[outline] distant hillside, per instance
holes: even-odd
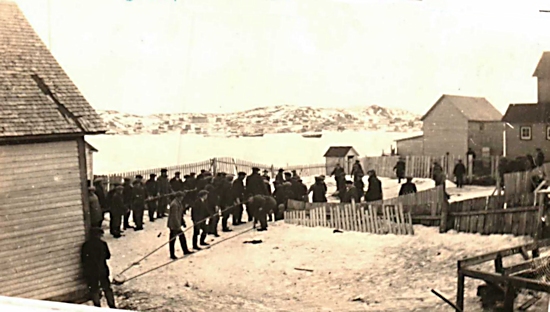
[[[189,113],[167,114],[157,114],[146,116],[133,115],[109,110],[99,112],[107,125],[111,134],[131,134],[150,133],[154,134],[172,132],[229,135],[241,135],[247,133],[297,133],[323,131],[342,131],[377,130],[397,132],[412,132],[420,131],[421,125],[420,116],[416,115],[404,110],[386,108],[375,105],[358,108],[318,108],[284,105],[271,107],[262,107],[240,112],[221,114],[197,114]]]

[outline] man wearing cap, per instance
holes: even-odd
[[[399,159],[393,169],[396,173],[396,175],[398,179],[398,183],[401,183],[401,180],[405,178],[406,166],[406,164],[403,157],[399,157]]]
[[[256,167],[252,167],[252,172],[246,179],[245,197],[248,199],[256,195],[267,195],[267,190],[263,179],[259,173],[260,169]],[[247,209],[248,221],[250,222],[254,220],[255,216],[255,212],[254,208],[257,206],[253,205],[250,205],[246,204]]]
[[[140,176],[136,176],[137,179],[133,182],[132,203],[133,218],[134,220],[135,226],[134,230],[137,231],[143,230],[143,219],[145,207],[145,200],[147,196],[146,190],[141,182],[142,176],[138,175]]]
[[[130,178],[124,178],[123,191],[123,197],[125,208],[124,218],[123,223],[123,229],[125,230],[129,228],[133,228],[129,223],[130,218],[131,214],[132,194],[133,192],[132,187],[132,183]]]
[[[278,172],[275,178],[275,182],[283,183],[284,181],[284,169],[280,168],[278,171]]]
[[[206,243],[207,229],[206,221],[209,217],[208,209],[207,204],[208,191],[204,190],[198,191],[197,199],[193,204],[191,217],[194,224],[193,233],[193,249],[197,250],[201,250],[198,244],[200,234],[200,244],[204,246],[208,246],[210,244]]]
[[[294,180],[292,184],[292,191],[294,196],[293,199],[299,201],[308,201],[308,189],[306,185],[304,185],[302,179],[298,178],[294,178]]]
[[[203,178],[205,173],[206,173],[206,170],[205,169],[201,169],[200,172],[201,173],[197,176],[197,180],[201,179]]]
[[[346,185],[345,182],[345,172],[344,170],[339,163],[337,163],[334,169],[331,173],[330,176],[334,176],[335,178],[337,190],[339,191],[340,198],[343,198],[341,197],[345,192]]]
[[[322,202],[327,202],[326,193],[327,192],[326,187],[321,177],[317,176],[316,178],[315,176],[315,183],[311,185],[308,191],[308,194],[313,193],[312,197],[312,201],[313,203]]]
[[[157,218],[162,218],[166,216],[166,212],[169,199],[166,195],[172,193],[171,187],[169,182],[167,173],[167,169],[163,168],[161,171],[161,176],[157,180],[159,192],[160,197],[158,203]]]
[[[365,185],[363,181],[363,173],[359,172],[361,173],[356,173],[356,178],[354,181],[354,185],[357,190],[357,197],[356,202],[359,203],[364,195],[365,191],[364,190]]]
[[[158,195],[159,191],[158,190],[158,184],[156,180],[156,174],[152,173],[151,172],[149,180],[147,180],[145,184],[145,188],[147,193],[147,200],[148,198],[147,205],[148,213],[150,222],[154,222],[155,218],[154,219],[154,215],[157,210],[158,205],[158,201],[159,200],[155,199]]]
[[[117,238],[121,238],[121,229],[120,231],[123,216],[125,215],[125,210],[126,208],[124,204],[123,193],[124,187],[120,185],[115,187],[110,203],[110,232],[113,237]]]
[[[103,290],[109,307],[115,309],[116,309],[113,292],[110,286],[109,274],[110,274],[107,261],[111,256],[107,243],[102,240],[103,230],[94,226],[90,232],[90,238],[82,245],[81,252],[81,262],[83,265],[83,275],[87,283],[90,296],[95,307],[100,307],[100,288]]]
[[[181,174],[179,171],[177,172],[175,172],[175,176],[170,180],[170,185],[173,192],[183,191],[183,182],[180,176]]]
[[[245,191],[244,180],[246,176],[246,172],[238,172],[238,177],[234,182],[233,180],[231,191],[233,203],[237,205],[233,210],[233,214],[232,221],[233,226],[239,225],[243,223],[242,220],[243,207],[242,205],[244,201]]]
[[[354,182],[363,177],[364,176],[364,172],[359,160],[356,160],[355,163],[352,168],[351,174],[353,177]]]
[[[271,178],[269,174],[269,172],[266,168],[264,171],[263,169],[263,175],[261,176],[265,179],[266,177],[269,181]]]
[[[222,232],[230,232],[231,230],[228,226],[228,220],[232,209],[227,208],[233,206],[233,200],[231,190],[232,185],[233,177],[232,175],[226,175],[225,179],[222,182],[219,189],[220,203],[220,209],[222,213]]]
[[[352,181],[348,180],[346,180],[346,187],[345,192],[342,197],[341,200],[342,203],[348,203],[357,202],[357,196],[358,198],[357,190]]]
[[[190,174],[185,177],[185,180],[183,184],[183,188],[186,193],[184,197],[184,205],[185,209],[186,209],[191,206],[196,199],[197,191],[196,192],[197,183],[194,172],[191,172]]]
[[[284,182],[292,182],[292,174],[289,172],[285,172],[284,175]]]
[[[92,227],[96,227],[101,228],[101,224],[103,220],[103,212],[100,205],[98,197],[95,193],[96,189],[92,186],[88,187],[89,202],[90,212],[90,219]]]
[[[381,182],[377,177],[375,170],[370,170],[368,173],[369,176],[368,181],[368,187],[365,196],[365,201],[368,202],[380,200],[384,199],[383,198],[382,188],[382,184]]]
[[[105,190],[103,186],[103,180],[100,178],[96,178],[93,183],[93,185],[95,188],[95,195],[97,196],[102,213],[101,214],[101,223],[100,221],[99,227],[101,227],[104,219],[104,213],[108,211],[108,207],[106,199],[106,194]]]
[[[216,237],[219,237],[219,234],[217,232],[217,226],[219,222],[219,198],[218,191],[213,184],[208,184],[205,186],[205,190],[208,191],[208,196],[206,201],[209,218],[207,226],[207,233]]]
[[[167,225],[170,231],[169,240],[169,244],[170,258],[174,260],[178,258],[175,254],[175,248],[176,238],[180,237],[179,238],[181,247],[184,255],[188,255],[192,253],[188,248],[185,236],[182,230],[182,226],[187,227],[183,218],[184,208],[182,202],[185,194],[181,191],[175,193],[175,197],[170,204],[170,208],[169,212]]]

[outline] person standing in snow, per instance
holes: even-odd
[[[435,185],[436,187],[443,184],[445,180],[445,175],[442,167],[439,163],[438,161],[434,161],[434,163],[432,171],[432,178],[435,182]]]
[[[246,176],[246,172],[238,172],[238,177],[234,182],[233,180],[231,191],[233,202],[237,205],[233,210],[232,224],[234,226],[242,224],[243,205],[245,196],[245,191],[244,180]]]
[[[342,203],[352,203],[352,201],[356,203],[357,202],[358,194],[356,187],[355,187],[353,182],[349,180],[346,180],[346,188],[341,200]]]
[[[544,154],[541,149],[542,148],[537,148],[536,151],[536,166],[539,167],[543,165],[544,163],[545,158]]]
[[[167,226],[170,230],[169,241],[169,246],[170,258],[174,260],[178,258],[175,254],[175,247],[176,239],[178,238],[184,255],[188,255],[192,253],[188,248],[186,238],[183,231],[182,232],[182,227],[186,228],[186,224],[183,217],[184,207],[182,203],[185,194],[181,191],[177,191],[174,198],[170,204],[170,208],[168,216]]]
[[[368,202],[380,200],[384,199],[383,198],[382,185],[381,181],[377,178],[375,170],[370,170],[368,173],[369,176],[368,181],[368,186],[367,191],[365,195],[365,201]]]
[[[398,183],[401,183],[401,180],[405,178],[406,166],[406,164],[403,158],[404,157],[400,157],[393,169],[396,173],[396,175],[398,179]]]
[[[284,174],[284,169],[280,168],[278,171],[278,172],[275,178],[275,182],[283,183],[284,181],[284,177],[283,172]]]
[[[194,203],[192,209],[192,220],[194,224],[193,231],[193,249],[197,250],[201,250],[198,243],[203,246],[207,246],[210,244],[206,243],[207,231],[207,226],[204,220],[209,217],[209,213],[208,209],[207,204],[208,191],[202,190],[198,192],[197,199]],[[199,239],[200,234],[200,240]]]
[[[458,188],[462,188],[464,183],[464,176],[466,173],[466,168],[462,161],[462,160],[459,159],[457,164],[455,166],[453,172],[454,177],[455,175],[456,180],[456,184]]]
[[[155,218],[155,213],[157,210],[158,205],[158,201],[156,198],[158,195],[158,185],[156,179],[156,174],[152,173],[151,172],[149,180],[147,180],[145,184],[145,188],[147,193],[148,200],[147,205],[148,213],[150,222],[154,222]]]
[[[167,169],[163,168],[161,171],[161,176],[157,180],[160,198],[159,197],[158,203],[157,218],[165,218],[169,199],[165,195],[172,193],[171,187],[169,182],[167,173]]]
[[[323,182],[321,177],[315,177],[315,184],[311,185],[308,191],[308,194],[313,193],[312,197],[312,201],[313,203],[322,202],[327,202],[326,194],[327,190],[326,188],[326,184]]]
[[[351,174],[353,178],[354,182],[360,179],[364,176],[364,172],[359,160],[356,160],[355,163],[352,168]]]
[[[92,227],[96,227],[101,228],[101,224],[103,221],[103,212],[100,205],[98,197],[95,193],[96,190],[94,186],[90,186],[88,189],[90,213],[90,220]]]
[[[343,194],[345,187],[345,172],[344,170],[339,163],[337,163],[334,169],[331,173],[330,176],[334,176],[335,177],[336,185],[338,192],[343,191],[339,194]]]

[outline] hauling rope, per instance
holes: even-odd
[[[129,268],[117,275],[113,279],[113,284],[118,285],[122,285],[126,282],[130,281],[137,278],[152,272],[166,266],[179,260],[187,258],[190,254],[181,258],[167,262],[163,264],[131,277],[126,280],[122,274],[134,265],[133,263]],[[245,230],[240,232],[234,235],[223,239],[210,245],[210,247],[208,248],[197,251],[194,254],[204,250],[207,250],[218,244],[222,243],[229,240],[246,233],[256,228],[254,227]]]

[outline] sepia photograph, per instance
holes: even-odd
[[[470,311],[550,311],[550,0],[0,0],[0,311],[150,311],[167,312],[230,311],[241,312]]]

